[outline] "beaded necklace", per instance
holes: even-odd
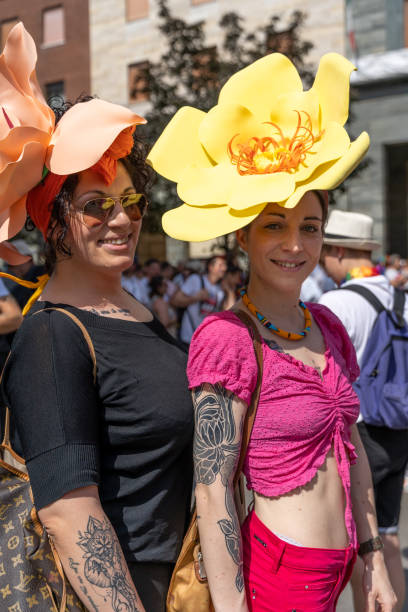
[[[304,312],[304,328],[302,332],[298,333],[288,332],[279,328],[271,323],[251,302],[248,297],[246,288],[244,287],[239,292],[243,302],[248,309],[259,321],[267,329],[279,336],[292,341],[300,340],[307,336],[311,329],[312,321],[310,312],[304,303],[299,299],[299,304]]]

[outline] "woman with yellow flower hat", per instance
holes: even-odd
[[[395,602],[380,549],[368,463],[355,424],[360,409],[351,384],[359,374],[354,349],[340,321],[325,307],[299,301],[301,284],[319,261],[327,212],[327,190],[335,187],[355,168],[370,144],[366,132],[351,143],[344,126],[348,116],[350,61],[334,53],[323,56],[312,88],[305,92],[295,66],[282,54],[268,55],[234,75],[222,88],[218,104],[207,113],[186,106],[176,113],[147,158],[158,172],[177,183],[178,193],[186,204],[164,214],[163,227],[174,238],[199,242],[235,231],[239,245],[249,255],[249,283],[235,307],[249,314],[262,336],[263,375],[258,405],[243,467],[248,486],[254,492],[254,505],[240,531],[232,488],[240,451],[244,419],[257,383],[258,369],[250,334],[233,310],[207,317],[192,338],[187,372],[196,412],[194,454],[198,521],[203,557],[215,611],[333,611],[351,572],[358,551],[365,559],[364,585],[368,610],[374,612],[377,602],[383,611],[391,612]]]
[[[0,60],[0,239],[4,241],[20,230],[27,217],[43,232],[49,275],[39,278],[37,297],[14,340],[2,384],[11,412],[11,422],[18,434],[40,520],[51,535],[67,576],[86,609],[102,611],[164,611],[166,594],[172,569],[179,551],[190,506],[192,471],[191,446],[193,427],[193,411],[185,373],[187,356],[149,311],[121,288],[121,273],[131,265],[147,205],[146,192],[151,171],[146,165],[143,144],[133,134],[136,126],[145,121],[126,108],[96,99],[87,99],[55,113],[44,101],[35,76],[36,52],[34,42],[20,22],[10,33]],[[16,261],[22,257],[3,241],[0,256]]]

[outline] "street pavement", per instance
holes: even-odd
[[[404,493],[402,503],[400,525],[400,536],[403,564],[407,589],[407,595],[408,593],[408,493]],[[350,587],[348,586],[345,590],[339,601],[337,608],[337,612],[354,612],[354,608],[353,606]],[[407,597],[404,605],[403,612],[408,612],[408,597]]]

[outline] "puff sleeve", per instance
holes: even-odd
[[[252,340],[246,326],[231,312],[227,311],[207,317],[194,333],[190,347],[187,371],[190,390],[207,382],[213,385],[218,383],[249,405],[256,386],[258,369]]]

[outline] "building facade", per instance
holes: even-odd
[[[35,40],[38,54],[37,75],[44,94],[47,99],[53,96],[62,96],[69,100],[75,100],[81,93],[90,93],[89,13],[87,0],[0,0],[0,11],[1,45],[2,49],[8,33],[15,24],[21,20]]]
[[[376,237],[381,240],[385,252],[398,252],[404,257],[408,256],[408,46],[408,0],[353,0],[351,4],[355,44],[355,62],[358,68],[352,79],[357,100],[354,106],[355,118],[353,129],[356,134],[366,129],[372,139],[369,151],[370,165],[353,183],[346,206],[374,216]]]

